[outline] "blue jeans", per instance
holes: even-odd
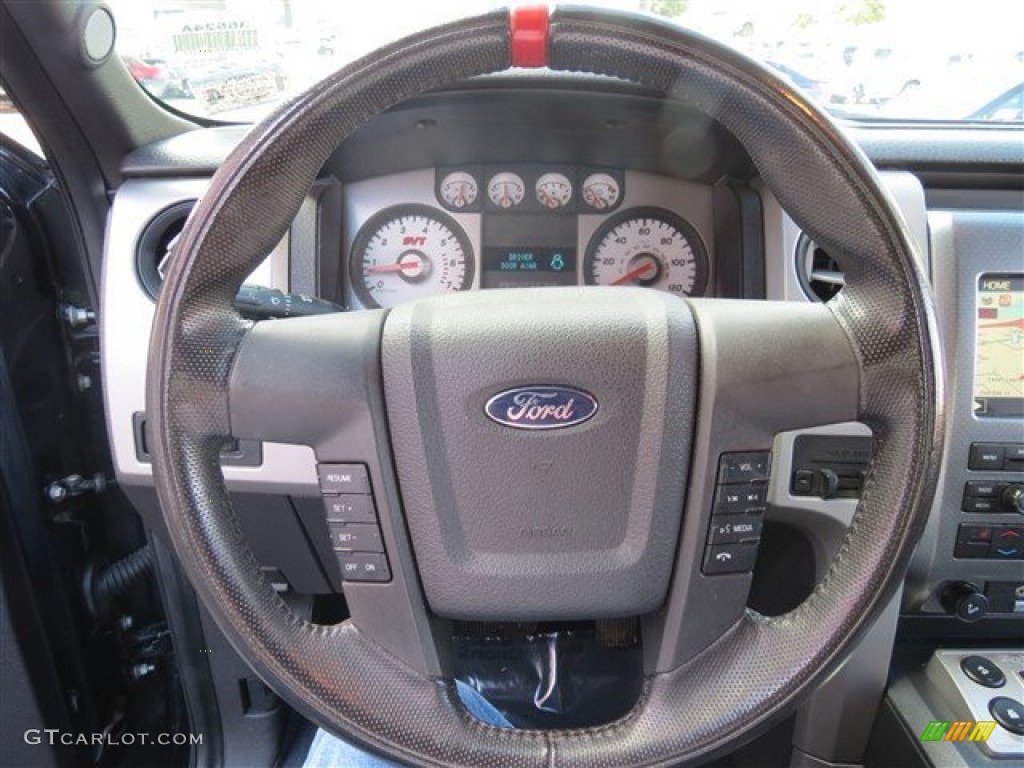
[[[377,757],[322,730],[318,730],[303,764],[303,768],[398,768],[396,764],[386,759]],[[507,728],[512,727],[505,717],[474,689],[456,680],[456,686],[459,697],[466,709],[480,721],[494,726]]]

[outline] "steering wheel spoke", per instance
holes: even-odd
[[[241,341],[230,378],[229,409],[232,436],[239,438],[311,445],[321,461],[354,461],[354,454],[374,453],[373,410],[382,408],[379,350],[384,314],[381,310],[356,313],[329,314],[256,323]]]
[[[645,619],[645,664],[649,673],[673,670],[714,642],[744,615],[759,538],[766,515],[774,438],[781,432],[852,420],[858,412],[859,370],[854,351],[834,313],[821,304],[704,299],[690,301],[700,340],[700,386],[690,480],[676,569],[664,609]]]
[[[701,395],[699,420],[731,450],[744,450],[744,445],[766,449],[779,432],[855,420],[859,411],[860,375],[855,351],[835,314],[826,305],[785,302],[758,302],[708,299],[691,301],[701,341]]]
[[[385,312],[380,310],[346,314],[332,314],[257,323],[241,341],[230,379],[229,412],[233,437],[310,445],[314,450],[325,482],[322,497],[298,500],[300,507],[325,520],[306,526],[330,539],[330,546],[319,547],[330,561],[323,563],[336,586],[342,584],[351,619],[360,634],[422,674],[435,676],[443,674],[444,654],[436,637],[445,626],[427,612],[404,524],[390,453],[381,374],[380,348]],[[368,483],[350,493],[331,484],[330,473],[346,474],[336,467],[353,469]],[[356,534],[369,538],[370,544],[345,545]]]

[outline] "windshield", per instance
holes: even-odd
[[[759,59],[835,114],[862,119],[975,120],[1013,122],[1024,121],[1024,37],[1020,30],[1020,0],[714,0],[617,0],[591,3],[660,15],[709,35]],[[256,121],[276,105],[361,55],[413,31],[497,7],[489,0],[447,0],[349,3],[312,0],[110,0],[118,22],[118,51],[131,74],[152,96],[185,113],[227,121]]]

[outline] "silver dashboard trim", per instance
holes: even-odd
[[[796,246],[802,231],[783,209],[771,191],[758,181],[754,185],[761,195],[764,214],[766,299],[773,300],[809,301],[803,292],[796,271]],[[906,171],[881,171],[879,175],[883,183],[894,198],[899,212],[907,222],[909,231],[916,245],[926,274],[931,276],[927,213],[923,186],[917,177]]]
[[[960,721],[970,720],[976,722],[993,721],[988,705],[989,701],[997,697],[1009,697],[1019,702],[1024,701],[1024,682],[1018,672],[1024,668],[1024,653],[1019,650],[970,648],[939,650],[934,653],[926,667],[925,677]],[[986,741],[966,744],[967,749],[980,749],[990,757],[1010,760],[1024,758],[1024,737],[1015,734],[997,725]],[[983,656],[1003,671],[1006,681],[1001,688],[988,688],[970,680],[961,669],[961,661],[969,656]],[[948,714],[940,720],[953,719]]]
[[[106,416],[114,467],[118,481],[126,485],[152,485],[152,466],[137,459],[132,414],[145,410],[145,385],[148,350],[155,304],[143,290],[136,273],[136,248],[143,229],[158,212],[178,202],[201,198],[209,183],[204,179],[160,180],[128,180],[116,194],[108,222],[101,291],[100,346]],[[229,487],[236,490],[295,492],[317,491],[314,451],[307,446],[272,444],[263,445],[263,464],[257,467],[225,466],[224,473]],[[288,280],[289,242],[287,236],[253,273],[252,281],[287,290]]]

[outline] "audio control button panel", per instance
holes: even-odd
[[[714,505],[707,540],[702,571],[706,575],[719,575],[751,572],[755,565],[766,506],[771,457],[770,452],[745,452],[741,453],[724,453],[720,456]]]

